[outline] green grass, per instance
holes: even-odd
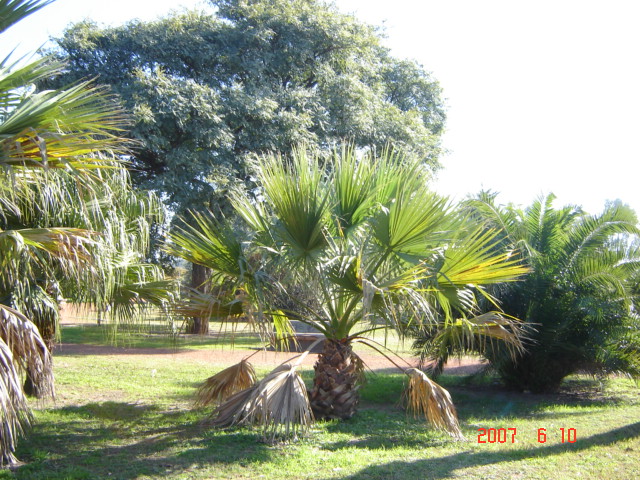
[[[403,388],[402,375],[372,374],[363,388],[359,413],[347,422],[324,422],[316,424],[309,436],[294,444],[273,446],[261,443],[259,432],[246,428],[229,432],[210,429],[205,423],[209,412],[190,409],[195,386],[213,373],[211,364],[161,355],[64,355],[55,357],[58,398],[57,404],[34,405],[36,421],[28,437],[20,442],[17,457],[27,464],[13,471],[0,471],[0,479],[230,479],[445,479],[454,478],[477,479],[635,479],[640,469],[640,403],[636,384],[622,378],[610,379],[603,387],[586,377],[570,378],[561,394],[541,396],[509,393],[493,385],[491,379],[470,385],[453,376],[442,377],[440,382],[451,390],[467,440],[458,442],[425,426],[425,421],[407,416],[397,403]],[[478,443],[478,428],[517,428],[515,443]],[[576,443],[561,442],[560,428],[575,428]],[[66,327],[62,340],[70,342],[69,334],[79,340],[96,332],[75,332]],[[547,442],[538,444],[539,428],[546,428]],[[303,376],[309,383],[313,372],[304,369]]]
[[[209,336],[189,335],[171,335],[152,326],[144,325],[134,325],[123,327],[116,331],[108,325],[99,326],[94,324],[80,324],[62,327],[61,339],[62,343],[93,345],[110,345],[128,348],[185,349],[207,349],[217,347],[235,346],[241,348],[261,347],[263,344],[257,334],[244,326],[239,327],[237,331],[224,331],[219,328],[213,328]]]

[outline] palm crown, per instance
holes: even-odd
[[[284,313],[314,327],[327,338],[316,368],[316,382],[310,398],[317,416],[346,418],[354,413],[357,402],[357,376],[351,365],[357,363],[350,345],[354,340],[372,344],[365,336],[373,330],[391,328],[402,334],[412,327],[427,324],[455,334],[441,336],[442,341],[466,343],[480,336],[491,336],[508,340],[516,348],[521,347],[516,324],[495,313],[479,317],[477,293],[490,299],[483,286],[515,279],[526,270],[507,252],[496,252],[494,235],[458,213],[447,200],[427,190],[428,175],[421,165],[387,151],[378,157],[346,148],[325,160],[297,148],[288,159],[273,155],[257,159],[254,172],[258,186],[252,195],[237,192],[230,198],[239,219],[234,226],[214,219],[212,215],[194,214],[195,225],[186,225],[172,233],[167,248],[172,253],[211,269],[216,294],[207,301],[200,295],[189,304],[190,308],[237,320],[240,313],[270,322],[279,317],[284,305],[290,306]],[[348,370],[353,374],[329,378],[323,362],[331,357],[336,371]],[[347,383],[354,396],[344,399],[344,388],[335,383]],[[230,296],[240,288],[245,294],[242,299]]]

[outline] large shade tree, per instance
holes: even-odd
[[[115,28],[101,28],[89,22],[72,25],[58,41],[58,56],[68,62],[66,74],[57,80],[63,83],[96,76],[121,96],[128,111],[134,112],[134,127],[130,134],[138,141],[133,149],[134,179],[141,187],[159,192],[167,205],[179,213],[192,209],[210,208],[230,211],[225,192],[236,183],[253,183],[246,162],[255,153],[286,151],[303,142],[329,151],[329,147],[346,138],[358,146],[383,146],[389,142],[420,157],[427,166],[436,167],[445,112],[438,83],[415,62],[394,58],[381,44],[381,35],[374,29],[318,0],[215,0],[211,11],[186,12],[148,23],[134,22]],[[196,267],[194,285],[201,283],[202,271]]]
[[[33,392],[38,396],[53,395],[54,387],[50,351],[59,314],[59,299],[63,297],[91,303],[113,312],[114,318],[122,318],[139,305],[138,299],[144,296],[155,301],[166,297],[166,283],[160,283],[159,270],[141,263],[146,246],[147,226],[159,210],[152,196],[133,191],[125,168],[114,155],[125,153],[122,132],[127,123],[121,109],[104,89],[85,81],[61,89],[39,90],[33,84],[61,73],[64,65],[47,58],[24,64],[6,59],[0,63],[0,405],[0,464],[15,464],[15,442],[31,419],[21,384],[20,370],[26,374]],[[50,3],[46,1],[0,1],[0,33],[27,15]]]
[[[361,362],[351,347],[356,341],[384,350],[366,337],[376,330],[393,329],[402,335],[414,325],[429,325],[441,332],[440,341],[466,344],[489,338],[506,340],[513,350],[521,347],[518,323],[495,312],[479,312],[477,295],[489,298],[484,286],[514,280],[526,270],[508,252],[495,250],[495,234],[460,214],[448,201],[427,189],[428,173],[423,164],[386,151],[380,157],[347,149],[335,153],[327,163],[299,148],[289,158],[266,156],[257,161],[253,172],[261,190],[257,200],[245,193],[235,193],[230,198],[241,224],[230,225],[202,213],[170,235],[169,252],[210,268],[214,295],[196,295],[184,308],[232,321],[250,320],[280,326],[284,317],[295,318],[325,335],[324,346],[316,364],[310,404],[317,418],[349,418],[357,409]],[[277,371],[259,386],[237,394],[220,407],[217,424],[228,425],[257,419],[268,422],[275,431],[286,415],[258,411],[266,402],[278,406],[277,396],[282,394],[271,383],[287,383],[303,397],[307,394],[291,378],[292,364]],[[424,405],[433,423],[459,434],[449,397],[417,369],[406,371],[415,380],[412,392],[428,393],[427,398],[414,394],[416,405]],[[233,371],[247,378],[245,366]],[[209,384],[214,391],[222,391],[214,380]]]
[[[542,196],[525,209],[496,205],[494,194],[485,193],[468,203],[469,210],[500,231],[499,238],[503,246],[518,252],[530,266],[531,272],[520,282],[511,284],[497,294],[505,311],[523,320],[527,326],[532,341],[528,348],[513,359],[498,344],[484,352],[507,386],[517,389],[538,392],[556,391],[566,376],[578,372],[597,374],[624,372],[637,377],[640,373],[640,342],[637,306],[637,288],[640,269],[640,246],[636,215],[630,208],[619,203],[609,203],[601,214],[590,215],[573,206],[554,208],[554,195]]]

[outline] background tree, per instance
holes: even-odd
[[[394,329],[402,335],[411,325],[430,324],[442,332],[453,330],[467,334],[441,335],[442,342],[468,341],[482,337],[497,337],[519,348],[519,325],[494,312],[479,316],[476,294],[483,293],[482,286],[512,280],[524,272],[517,259],[493,251],[494,235],[458,213],[446,200],[426,189],[428,173],[421,162],[409,161],[387,151],[383,156],[359,155],[349,148],[333,155],[329,168],[318,158],[298,149],[289,161],[271,155],[258,160],[254,173],[265,201],[254,202],[247,194],[233,193],[231,202],[244,225],[232,228],[209,215],[195,215],[196,226],[186,226],[170,234],[169,252],[210,268],[217,296],[194,298],[188,307],[237,322],[239,313],[270,325],[287,314],[315,328],[327,338],[318,359],[310,399],[316,418],[348,418],[356,412],[361,362],[351,347],[357,341],[379,348],[365,336],[375,330]],[[451,405],[444,398],[429,406],[431,422],[458,434],[457,419],[449,414]],[[246,420],[246,396],[229,400],[235,407],[221,406],[222,424]],[[409,372],[428,392],[432,402],[439,388],[414,368]],[[280,312],[279,297],[293,291],[299,307],[293,312]],[[265,421],[272,416],[261,413],[255,416]],[[303,303],[301,298],[315,298],[315,303]],[[235,295],[239,288],[244,294],[240,299]],[[286,380],[289,370],[277,371],[284,376]],[[297,297],[301,290],[308,292],[304,297]],[[277,396],[270,388],[267,397]]]
[[[576,207],[553,208],[554,195],[539,198],[525,210],[495,205],[495,196],[485,194],[468,204],[474,213],[501,231],[501,241],[504,246],[522,255],[532,270],[522,281],[508,285],[505,290],[497,295],[505,312],[521,319],[533,328],[529,330],[532,342],[514,361],[498,344],[487,350],[486,356],[507,386],[517,389],[538,392],[556,391],[565,376],[582,371],[598,374],[624,372],[637,377],[640,373],[640,344],[638,334],[638,320],[635,300],[640,261],[637,220],[634,212],[628,207],[618,203],[608,204],[601,215],[589,215]]]
[[[380,43],[381,36],[372,28],[318,0],[295,0],[259,1],[213,0],[214,13],[191,11],[148,23],[133,22],[122,27],[102,29],[91,23],[72,25],[58,41],[58,56],[68,62],[67,73],[58,79],[59,84],[97,76],[119,94],[134,117],[132,137],[139,141],[133,149],[134,180],[138,186],[158,192],[169,207],[179,213],[186,209],[217,208],[229,212],[225,192],[237,182],[252,183],[245,163],[252,155],[276,151],[289,152],[294,145],[304,143],[325,149],[346,138],[358,146],[382,146],[391,141],[397,148],[421,157],[426,165],[436,168],[440,135],[443,129],[444,111],[438,84],[417,63],[393,58]],[[203,272],[195,271],[196,278],[203,278]],[[206,322],[195,327],[205,331]]]

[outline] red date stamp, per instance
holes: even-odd
[[[513,427],[511,428],[477,428],[478,433],[477,442],[480,443],[516,443],[517,429]],[[559,430],[561,443],[575,443],[577,440],[577,430],[574,428],[560,428]],[[537,439],[538,443],[546,443],[548,436],[546,428],[538,428],[537,433]]]

